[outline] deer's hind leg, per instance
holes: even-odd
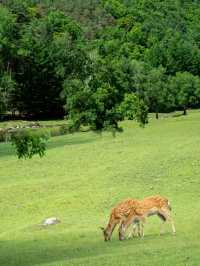
[[[159,216],[159,217],[163,222],[161,226],[160,233],[161,234],[163,234],[164,230],[164,224],[167,222],[171,224],[172,230],[172,234],[174,234],[175,236],[176,231],[173,219],[172,219],[170,211],[165,209],[161,209],[161,211],[160,209],[157,215]]]

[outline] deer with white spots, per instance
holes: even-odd
[[[144,223],[146,222],[146,218],[153,215],[157,215],[163,222],[170,222],[172,226],[172,231],[174,235],[176,231],[173,220],[171,216],[171,207],[169,203],[168,199],[161,196],[151,196],[142,200],[132,199],[128,199],[121,202],[115,207],[112,209],[110,217],[108,224],[106,228],[101,228],[103,232],[104,240],[106,241],[110,240],[113,232],[116,226],[119,225],[119,240],[125,240],[125,233],[128,227],[133,223],[133,229],[129,236],[132,237],[134,233],[138,230],[138,235],[142,238],[144,235]],[[161,234],[163,230],[163,224],[161,228]]]
[[[135,231],[135,227],[137,224],[138,228],[138,234],[142,237],[144,237],[144,223],[146,222],[146,218],[153,215],[157,215],[163,222],[162,226],[161,227],[160,234],[164,233],[163,232],[163,225],[167,222],[171,223],[172,229],[172,233],[175,234],[176,232],[175,226],[173,220],[171,216],[171,207],[169,202],[167,198],[160,196],[150,196],[152,197],[148,197],[143,200],[138,200],[134,207],[131,210],[127,218],[123,221],[122,222],[119,229],[119,239],[122,240],[125,238],[125,233],[128,227],[132,224],[133,224],[133,231],[130,233],[129,237],[133,236],[133,234]]]

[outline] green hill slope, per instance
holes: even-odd
[[[145,129],[141,129],[134,122],[123,122],[124,132],[113,138],[109,133],[105,133],[101,136],[91,133],[84,133],[52,138],[45,158],[20,161],[15,157],[10,144],[0,144],[0,214],[1,218],[0,237],[0,266],[16,266],[49,265],[53,266],[70,265],[183,265],[199,265],[200,254],[199,256],[200,243],[199,222],[200,188],[199,184],[200,162],[200,115],[199,111],[191,113],[185,117],[164,118],[157,121],[153,120]],[[149,218],[145,228],[145,236],[142,240],[138,238],[121,242],[117,240],[117,232],[115,232],[110,243],[104,243],[99,227],[107,223],[111,207],[124,198],[141,198],[154,194],[161,194],[166,196],[170,199],[177,230],[177,235],[172,237],[170,226],[166,225],[166,232],[163,236],[159,236],[160,222],[157,217]],[[63,223],[43,229],[39,224],[43,219],[51,216],[57,216]]]

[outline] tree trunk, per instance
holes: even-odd
[[[156,119],[159,119],[159,114],[160,113],[156,112]]]
[[[185,106],[184,105],[183,114],[183,115],[187,115],[187,110]]]
[[[159,108],[157,103],[155,110],[156,112],[156,119],[159,119]]]

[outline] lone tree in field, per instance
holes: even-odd
[[[177,75],[176,76],[171,78],[170,85],[173,91],[175,92],[177,104],[179,106],[183,109],[183,115],[187,115],[187,108],[198,103],[200,87],[200,80],[198,76],[195,76],[190,73],[186,72],[181,73],[179,72],[175,74]]]

